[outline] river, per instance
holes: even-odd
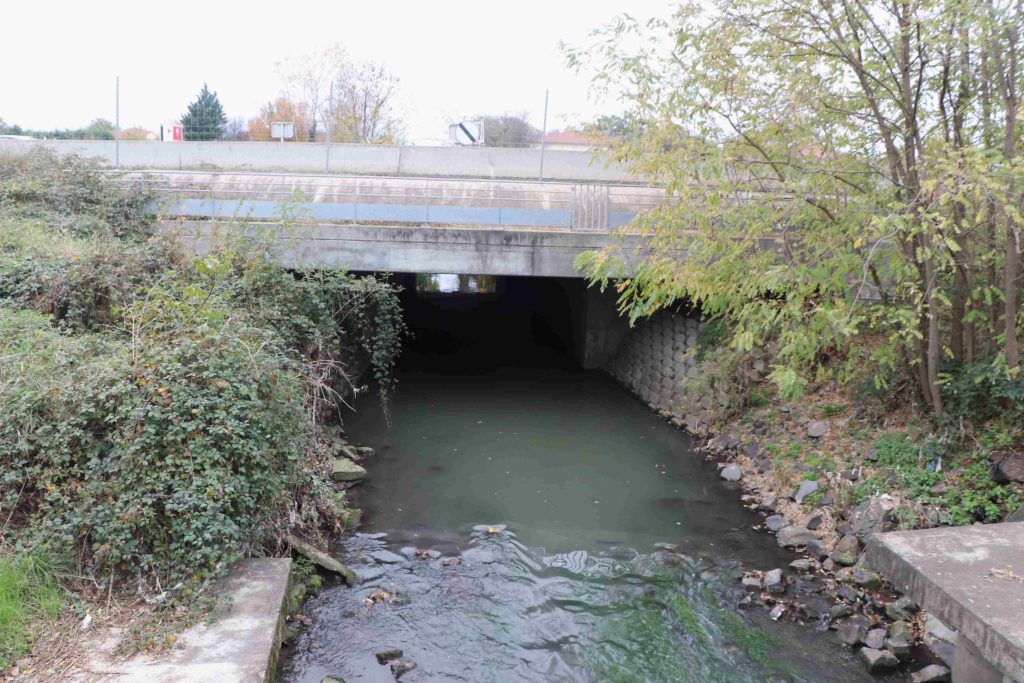
[[[493,367],[462,373],[436,364],[431,371],[404,371],[392,408],[392,427],[369,395],[345,421],[350,438],[377,450],[366,464],[370,474],[356,490],[365,517],[360,533],[342,537],[334,549],[362,578],[357,588],[329,587],[303,607],[309,622],[280,670],[284,681],[318,683],[325,674],[339,675],[350,683],[395,680],[373,655],[384,648],[399,648],[418,666],[401,681],[520,681],[843,682],[872,680],[851,652],[818,624],[775,623],[762,608],[740,611],[737,578],[745,569],[783,567],[794,558],[780,549],[771,536],[753,529],[759,518],[739,504],[739,491],[719,479],[716,466],[692,452],[688,437],[665,423],[604,374],[559,367]],[[386,590],[390,598],[375,604],[366,600],[376,588]],[[434,557],[418,558],[413,549],[429,550]],[[446,565],[441,557],[460,557],[458,565]]]

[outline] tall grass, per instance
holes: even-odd
[[[27,553],[6,552],[0,556],[0,671],[6,670],[29,651],[35,637],[47,623],[56,619],[65,601],[64,591],[57,580],[65,571],[64,560],[48,548],[40,548]]]

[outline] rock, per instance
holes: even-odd
[[[765,473],[771,471],[773,468],[773,461],[769,458],[762,458],[756,462],[756,468],[759,473]]]
[[[398,659],[403,656],[403,650],[396,648],[389,648],[380,651],[375,654],[378,663],[382,665],[390,661]]]
[[[332,465],[331,477],[334,481],[345,482],[357,481],[366,476],[367,471],[348,458],[340,457],[334,459]]]
[[[823,516],[820,514],[815,514],[808,520],[805,526],[812,531],[816,530],[820,527],[824,520]]]
[[[807,425],[807,435],[812,438],[820,438],[829,432],[829,425],[828,421],[820,420],[812,421]]]
[[[742,478],[742,471],[740,467],[734,463],[731,463],[724,467],[720,473],[722,479],[733,482],[738,481]]]
[[[919,611],[919,607],[913,600],[906,596],[904,596],[887,605],[885,609],[886,615],[892,620],[897,621],[910,619],[913,614]]]
[[[841,538],[832,552],[829,556],[836,564],[844,566],[851,566],[857,563],[861,546],[859,539],[853,535],[849,535]]]
[[[396,564],[401,563],[405,560],[402,556],[387,550],[377,550],[369,553],[370,556],[376,561],[383,564]]]
[[[743,454],[749,459],[754,460],[758,455],[758,448],[756,444],[746,444],[741,449]]]
[[[760,591],[762,587],[762,578],[760,572],[747,572],[741,579],[741,584],[746,590],[753,591]]]
[[[835,579],[842,583],[852,583],[858,586],[866,588],[876,588],[881,586],[882,582],[881,578],[876,574],[862,567],[845,567],[836,571],[835,575]]]
[[[898,658],[903,659],[909,656],[911,649],[910,643],[907,640],[894,638],[890,636],[886,641],[886,647],[898,657]]]
[[[832,605],[829,601],[822,597],[818,596],[811,596],[802,606],[803,611],[809,619],[818,620],[824,617],[827,617],[831,609]]]
[[[375,451],[372,447],[362,446],[354,449],[357,455],[362,458],[371,457],[375,455]]]
[[[775,605],[769,613],[770,618],[773,620],[778,620],[782,615],[785,611],[785,606],[780,603]]]
[[[909,623],[901,620],[892,623],[889,628],[889,637],[892,638],[910,641],[912,638],[912,630]]]
[[[458,566],[461,562],[460,558],[456,557],[446,557],[442,559],[442,566],[447,567]]]
[[[885,530],[892,521],[894,505],[891,500],[884,499],[880,496],[875,496],[863,502],[851,511],[849,520],[852,532],[860,539],[865,540],[876,532]]]
[[[391,661],[390,668],[392,674],[397,681],[400,677],[416,668],[417,665],[415,661],[404,659],[397,659],[399,660]]]
[[[790,563],[789,567],[795,571],[804,572],[812,571],[814,567],[813,560],[806,558],[800,558]]]
[[[1009,522],[1024,522],[1024,505],[1015,512],[1010,514],[1004,521]]]
[[[794,495],[794,499],[797,504],[801,504],[805,498],[818,490],[818,486],[817,481],[807,480],[803,480],[799,485],[798,489]]]
[[[824,541],[816,538],[806,542],[806,553],[816,560],[821,561],[828,557],[829,553],[825,545]]]
[[[670,552],[678,552],[679,548],[678,544],[663,542],[657,542],[652,545],[656,548]]]
[[[774,511],[776,506],[776,498],[773,496],[767,496],[761,500],[758,506],[759,509],[770,512]]]
[[[785,592],[785,582],[782,571],[781,569],[777,568],[766,573],[764,577],[764,588],[769,592],[779,594]]]
[[[283,629],[281,642],[285,645],[293,645],[299,634],[299,630],[296,624],[287,621]]]
[[[864,643],[866,647],[878,650],[883,649],[887,635],[885,629],[872,629],[865,634]]]
[[[340,676],[334,675],[328,675],[321,678],[320,683],[346,683],[345,679]]]
[[[836,593],[837,597],[850,602],[856,602],[859,597],[859,593],[855,589],[848,585],[844,585],[837,590]]]
[[[792,525],[780,529],[777,533],[777,541],[781,547],[792,548],[806,545],[810,541],[815,538],[814,533],[802,526]]]
[[[923,642],[943,663],[952,666],[959,634],[955,630],[951,629],[933,615],[929,614],[925,618]]]
[[[826,572],[833,572],[835,568],[835,562],[829,558],[822,561],[822,569]]]
[[[326,570],[341,576],[349,586],[354,585],[356,581],[356,577],[353,571],[325,552],[321,551],[312,545],[292,535],[288,535],[288,540],[293,549],[308,559],[315,564]]]
[[[860,623],[852,621],[844,624],[837,630],[837,635],[840,641],[852,647],[862,643],[866,634],[864,626]]]
[[[865,450],[864,457],[865,460],[871,462],[877,462],[878,459],[877,450],[874,446],[870,446]]]
[[[936,664],[931,664],[916,672],[911,675],[911,683],[948,683],[951,679],[951,672],[947,667]]]
[[[772,515],[766,518],[764,524],[771,532],[777,532],[788,524],[785,516],[776,514],[777,515]]]
[[[896,657],[890,652],[869,647],[863,647],[860,652],[860,657],[871,674],[878,674],[887,672],[897,667],[899,663]]]
[[[853,614],[853,610],[851,606],[844,603],[833,605],[829,612],[829,617],[831,621],[836,621],[842,618]]]
[[[1001,454],[993,458],[993,465],[991,474],[992,478],[999,482],[1024,482],[1024,451]]]

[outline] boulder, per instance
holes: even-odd
[[[833,606],[829,611],[829,618],[831,621],[835,621],[853,614],[853,610],[851,606],[845,603],[840,603]]]
[[[764,576],[764,588],[769,592],[778,594],[785,592],[785,580],[781,569],[777,568],[767,572]]]
[[[836,593],[837,597],[850,602],[856,602],[861,595],[855,589],[848,585],[844,585],[837,590]]]
[[[780,546],[787,548],[793,548],[806,545],[810,541],[815,538],[814,533],[804,527],[795,525],[791,525],[780,529],[777,533],[777,541]]]
[[[912,630],[910,624],[905,621],[894,621],[889,627],[889,637],[894,639],[911,640],[912,638]]]
[[[797,504],[801,504],[805,498],[818,490],[818,485],[817,481],[807,480],[803,480],[799,485],[797,490],[794,495],[794,499]]]
[[[887,634],[885,629],[872,629],[867,632],[864,639],[864,643],[866,647],[879,650],[883,648],[886,640]]]
[[[881,586],[882,582],[881,578],[876,574],[862,567],[845,567],[835,572],[835,579],[842,583],[851,583],[858,586],[866,588],[876,588]]]
[[[760,591],[762,588],[762,578],[760,572],[749,572],[742,577],[741,584],[746,590],[753,591]]]
[[[785,516],[777,514],[769,516],[765,520],[765,525],[771,532],[777,532],[784,527],[787,526],[787,520]]]
[[[948,665],[952,665],[958,641],[958,633],[948,627],[932,614],[928,614],[925,619],[924,630],[924,643],[938,658]]]
[[[859,623],[851,621],[842,625],[837,631],[837,636],[841,642],[852,647],[862,643],[866,634],[863,625]]]
[[[815,538],[806,542],[806,553],[818,561],[821,561],[828,557],[829,553],[824,542],[820,539]]]
[[[845,566],[851,566],[857,563],[861,546],[859,539],[853,535],[849,535],[841,538],[832,552],[829,556],[835,564]]]
[[[364,468],[347,458],[340,457],[333,460],[332,465],[331,477],[334,481],[345,482],[350,482],[357,481],[366,476],[367,472]]]
[[[417,665],[415,661],[404,659],[398,659],[390,662],[390,669],[392,674],[396,680],[400,679],[403,675],[416,668]]]
[[[806,558],[800,558],[790,563],[789,566],[792,570],[800,572],[808,572],[813,570],[814,566],[813,560]]]
[[[906,659],[909,655],[912,648],[908,640],[895,638],[890,636],[886,641],[886,647],[900,659]]]
[[[816,420],[808,423],[806,430],[808,437],[815,438],[819,438],[827,434],[829,430],[829,425],[828,421],[822,420]]]
[[[305,541],[289,534],[288,541],[292,548],[318,566],[333,573],[340,575],[349,586],[354,585],[356,581],[356,577],[353,571],[334,558]]]
[[[894,503],[890,500],[881,496],[875,496],[863,502],[851,511],[849,520],[852,533],[862,540],[869,538],[873,533],[885,530],[887,526],[891,524],[893,517]]]
[[[897,667],[899,663],[897,658],[891,652],[868,647],[863,647],[860,652],[860,656],[865,665],[870,673],[874,675],[888,672]]]
[[[947,667],[936,664],[931,664],[916,672],[911,675],[911,683],[948,683],[951,679],[951,672]]]
[[[823,515],[819,514],[815,514],[807,521],[805,526],[812,531],[816,530],[820,527],[824,520]]]
[[[742,478],[742,471],[740,467],[734,463],[731,463],[725,466],[720,473],[722,479],[733,482],[738,481]]]
[[[894,621],[906,620],[910,619],[913,614],[919,611],[919,607],[913,600],[906,596],[902,596],[894,602],[886,605],[885,611],[887,616]]]
[[[387,648],[376,653],[375,655],[378,663],[382,665],[393,660],[400,659],[403,655],[403,650],[396,648]]]
[[[340,676],[336,675],[328,675],[321,678],[320,683],[346,683],[345,679]]]
[[[993,458],[992,477],[999,482],[1024,482],[1024,451],[1019,451],[997,455]]]

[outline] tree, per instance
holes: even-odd
[[[154,140],[157,138],[156,134],[142,127],[137,126],[122,130],[119,134],[119,139],[124,140],[135,141]]]
[[[331,141],[355,143],[390,144],[400,141],[403,134],[403,122],[397,110],[398,79],[383,66],[373,62],[354,63],[340,44],[335,43],[319,51],[295,57],[280,64],[279,69],[286,87],[282,97],[305,109],[309,122],[302,139],[325,140],[329,126]]]
[[[231,141],[249,141],[250,137],[247,129],[246,122],[242,117],[234,117],[227,122],[222,140]]]
[[[68,137],[90,140],[114,140],[115,127],[113,123],[105,119],[94,119],[86,128],[79,131],[68,131]]]
[[[531,144],[540,142],[541,131],[528,122],[526,112],[516,114],[492,115],[483,115],[475,117],[483,121],[484,129],[484,145],[498,147],[527,147]]]
[[[205,82],[197,97],[188,107],[187,112],[181,117],[184,139],[188,141],[201,141],[218,140],[222,138],[227,120],[222,106],[215,92],[211,92]]]
[[[624,16],[598,32],[594,44],[567,49],[571,65],[593,69],[595,85],[632,106],[626,115],[643,133],[621,141],[616,155],[667,188],[678,200],[642,222],[652,233],[653,252],[641,262],[636,277],[619,281],[622,307],[636,319],[685,297],[728,322],[733,347],[741,350],[776,345],[772,376],[784,394],[797,395],[808,380],[827,372],[846,380],[870,367],[880,386],[907,370],[916,381],[921,398],[937,416],[943,414],[942,374],[947,363],[987,362],[1016,377],[1019,321],[1021,164],[1015,153],[1019,89],[1024,70],[1018,43],[1024,11],[1020,0],[971,3],[936,0],[715,0],[681,7],[671,20],[644,24]],[[588,255],[581,263],[595,280],[605,281],[623,272],[613,252]]]
[[[292,122],[295,127],[295,135],[292,141],[307,141],[313,126],[312,117],[305,103],[297,103],[286,97],[282,96],[273,101],[268,103],[262,107],[259,115],[248,122],[248,131],[249,139],[256,141],[270,141],[276,139],[271,136],[271,123],[275,121]]]

